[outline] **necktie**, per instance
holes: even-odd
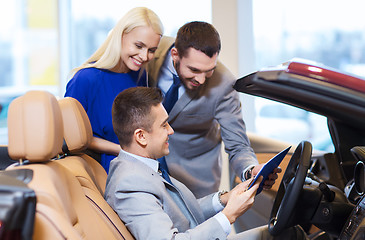
[[[171,184],[172,184],[170,177],[169,177],[167,165],[165,159],[165,157],[163,157],[158,159],[159,163],[159,167],[158,169],[161,173],[161,175],[165,180]]]
[[[173,75],[173,83],[167,92],[166,92],[163,104],[167,112],[168,113],[169,113],[175,104],[178,98],[178,89],[180,85],[180,80],[178,76],[174,74]]]

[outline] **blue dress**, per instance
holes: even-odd
[[[114,132],[112,124],[112,116],[111,112],[114,99],[120,92],[128,88],[138,86],[146,86],[146,76],[145,71],[142,76],[138,81],[139,72],[131,71],[128,73],[115,73],[105,69],[87,68],[78,71],[68,83],[66,89],[65,97],[72,97],[78,100],[84,108],[90,120],[94,136],[105,139],[114,143],[119,144],[118,138]],[[101,154],[101,164],[108,174],[110,161],[116,157],[113,155],[105,154]]]

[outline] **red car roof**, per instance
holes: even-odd
[[[360,92],[365,93],[365,79],[344,73],[339,72],[341,71],[335,70],[330,68],[317,65],[313,65],[294,61],[288,64],[287,67],[286,72],[300,75],[317,79],[318,80],[327,82],[333,84],[348,88]]]

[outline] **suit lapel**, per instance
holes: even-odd
[[[194,227],[198,225],[202,222],[204,221],[203,217],[200,213],[199,209],[196,208],[194,204],[188,204],[191,203],[191,200],[187,200],[190,198],[187,196],[185,196],[186,191],[182,191],[183,189],[178,187],[177,185],[181,185],[182,184],[173,178],[171,178],[172,182],[175,185],[170,185],[167,181],[163,181],[165,182],[165,186],[169,189],[173,188],[175,193],[176,191],[180,199],[184,205],[190,216],[186,216],[192,224],[192,227]]]
[[[208,83],[205,83],[196,90],[193,91],[185,89],[185,93],[180,97],[171,110],[169,114],[169,123],[171,124],[178,116],[188,105],[193,99],[197,99],[204,95],[204,91],[206,90]]]
[[[182,112],[185,107],[197,96],[198,92],[188,92],[186,91],[178,100],[175,104],[171,110],[169,114],[169,123],[172,123],[176,117],[180,114],[178,113]]]
[[[159,181],[163,181],[167,190],[167,191],[171,191],[176,193],[184,204],[186,208],[190,215],[190,217],[186,216],[189,219],[194,222],[195,226],[202,222],[202,217],[200,213],[199,215],[199,210],[193,205],[195,204],[189,204],[188,196],[185,196],[185,190],[179,189],[178,185],[179,186],[183,189],[182,184],[172,177],[171,176],[171,180],[174,185],[173,185],[169,183],[156,172],[151,168],[132,156],[131,155],[120,152],[118,158],[123,161],[127,161],[132,162],[132,164],[136,166],[141,171],[145,173],[143,174],[151,174],[156,177]],[[192,193],[191,194],[193,197]]]

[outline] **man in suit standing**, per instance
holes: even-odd
[[[222,194],[214,193],[198,200],[186,186],[167,174],[163,168],[161,169],[157,159],[169,154],[169,138],[174,132],[168,122],[168,115],[161,103],[162,99],[162,92],[157,88],[138,87],[125,90],[117,96],[114,101],[112,111],[113,127],[119,140],[122,149],[117,158],[111,161],[109,173],[106,186],[105,199],[118,214],[136,239],[226,239],[231,229],[230,225],[241,215],[252,206],[260,180],[251,188],[247,189],[249,181],[241,183],[228,193]],[[267,225],[232,236],[233,239],[273,239],[268,232]],[[285,232],[285,239],[296,239],[300,236],[305,236],[300,228],[292,228]]]
[[[225,143],[225,149],[229,156],[230,167],[243,181],[249,179],[251,175],[258,173],[262,166],[258,164],[257,160],[246,133],[245,125],[242,119],[241,104],[237,93],[233,88],[236,79],[224,65],[217,60],[221,47],[219,34],[211,24],[204,22],[190,22],[181,27],[177,34],[176,40],[168,37],[163,37],[153,59],[148,65],[149,79],[150,86],[160,88],[164,94],[168,94],[169,90],[175,83],[174,79],[179,78],[180,82],[176,103],[171,107],[164,104],[169,113],[169,123],[175,131],[174,135],[170,137],[170,154],[165,159],[170,175],[184,183],[194,194],[198,198],[217,191],[221,180],[221,141]],[[270,184],[265,188],[271,188]]]

